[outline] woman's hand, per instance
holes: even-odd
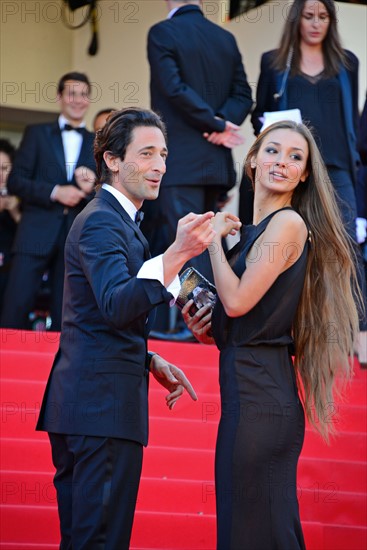
[[[197,311],[194,316],[189,315],[189,311],[194,302],[193,300],[189,300],[186,304],[182,310],[182,314],[185,322],[187,326],[192,332],[199,342],[206,344],[214,344],[215,342],[211,334],[211,323],[212,309],[210,305],[204,306]]]
[[[218,235],[222,238],[231,235],[235,235],[242,225],[238,217],[233,214],[229,212],[218,212],[211,221],[217,236]]]

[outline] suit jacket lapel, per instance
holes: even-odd
[[[88,139],[90,133],[85,129],[83,136],[82,146],[80,152],[79,157],[77,161],[77,166],[83,165],[85,164],[84,159],[90,157],[90,150],[92,147],[92,140]]]
[[[136,223],[133,221],[116,198],[109,192],[104,189],[99,189],[96,195],[97,198],[102,198],[108,202],[114,209],[118,211],[123,218],[126,223],[132,228],[136,236],[141,242],[144,248],[144,259],[146,260],[151,257],[149,249],[149,245],[146,239]]]
[[[352,98],[352,92],[350,83],[346,69],[342,65],[337,76],[340,84],[345,124],[348,139],[347,140],[349,149],[351,169],[355,184],[356,180],[356,168],[360,160],[357,145],[357,139],[353,123]]]
[[[58,163],[62,169],[66,181],[67,179],[66,168],[66,164],[64,151],[62,139],[61,132],[58,122],[58,120],[50,126],[50,143],[53,150]]]

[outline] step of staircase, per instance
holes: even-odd
[[[136,513],[131,544],[131,550],[160,550],[164,549],[191,550],[215,550],[215,515],[210,515],[169,513],[141,511],[138,509]],[[9,507],[0,506],[0,519],[3,524],[1,550],[55,550],[58,546],[58,521],[56,507]],[[367,527],[355,527],[304,521],[303,527],[307,550],[366,550]],[[34,534],[32,544],[28,540],[30,531]]]
[[[220,412],[218,377],[218,350],[213,346],[150,341],[150,348],[184,369],[199,395],[199,401],[195,403],[185,395],[170,412],[165,405],[165,391],[152,379],[150,386],[150,443],[144,454],[143,470],[134,525],[131,550],[215,550],[214,452],[216,435]],[[1,550],[57,550],[59,538],[59,530],[55,494],[52,482],[54,472],[47,434],[34,430],[46,382],[58,344],[58,333],[33,333],[8,330],[0,332],[1,362],[1,440],[0,451],[1,485],[0,518]],[[367,417],[366,397],[367,373],[361,370],[356,362],[354,376],[342,402],[326,412],[337,428],[338,434],[328,447],[308,425],[298,473],[298,494],[303,527],[308,550],[367,550],[366,504],[367,500],[367,449],[366,445]]]
[[[26,380],[7,378],[2,378],[2,386],[1,391],[3,408],[5,406],[4,414],[8,416],[19,413],[36,409],[38,411],[43,396],[46,380],[37,381],[31,380]],[[194,402],[185,395],[176,405],[174,411],[174,417],[187,420],[198,420],[204,423],[211,421],[218,423],[220,418],[220,398],[218,392],[200,392],[198,402]],[[345,431],[364,432],[366,428],[365,406],[345,403],[331,406],[327,413],[327,417],[334,425],[337,431]],[[150,399],[149,415],[160,417],[167,416],[167,409],[165,397],[168,393],[153,380],[149,391]],[[249,412],[253,414],[253,409]]]
[[[215,489],[213,480],[209,478],[200,480],[150,477],[143,475],[138,498],[138,509],[142,511],[151,511],[176,514],[215,515]],[[356,492],[343,492],[335,482],[314,483],[310,488],[298,483],[298,498],[302,518],[306,521],[312,521],[316,516],[321,523],[329,524],[333,521],[337,524],[364,527],[367,514],[365,494]],[[56,506],[56,496],[51,473],[38,472],[36,480],[32,471],[2,471],[3,482],[1,488],[1,503],[7,506],[14,506],[20,503],[25,506],[34,506],[41,507]],[[292,498],[285,493],[284,498]]]
[[[188,479],[197,480],[214,478],[214,449],[200,449],[150,445],[144,452],[143,476],[172,479]],[[317,457],[305,457],[301,455],[299,463],[298,476],[302,487],[313,487],[317,483],[335,483],[341,491],[362,492],[367,486],[367,470],[365,462],[351,461],[347,463],[343,460],[329,459],[321,459]],[[36,441],[32,439],[3,439],[0,448],[0,462],[2,470],[28,471],[30,467],[34,473],[41,472],[47,472],[53,474],[54,470],[51,459],[51,452],[47,434],[42,434],[43,438]],[[163,455],[166,460],[161,460]],[[26,447],[27,452],[23,453]]]

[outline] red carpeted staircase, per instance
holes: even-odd
[[[152,341],[150,348],[184,369],[198,393],[199,401],[195,404],[186,394],[170,412],[165,405],[165,390],[152,380],[150,386],[150,444],[146,450],[131,547],[135,550],[160,549],[215,550],[215,504],[213,474],[214,449],[219,413],[217,349],[196,344],[176,344]],[[58,548],[59,534],[55,495],[52,482],[53,471],[47,434],[35,432],[34,428],[46,381],[58,343],[58,334],[2,330],[0,334],[1,356],[1,500],[0,549],[5,550],[49,550]],[[343,403],[327,411],[331,421],[337,422],[339,435],[328,448],[317,435],[308,429],[300,462],[298,482],[301,516],[308,550],[367,550],[366,504],[367,500],[366,449],[367,415],[366,400],[367,372],[361,370],[356,362],[355,375]]]

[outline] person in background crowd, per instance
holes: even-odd
[[[0,139],[0,317],[1,315],[3,297],[9,274],[11,262],[11,250],[14,239],[17,226],[20,220],[21,214],[20,205],[18,197],[8,194],[7,185],[7,180],[13,163],[15,152],[15,148],[8,140]]]
[[[58,86],[58,100],[61,112],[58,120],[52,123],[34,125],[27,127],[20,146],[15,157],[13,167],[8,179],[8,192],[21,198],[23,211],[17,231],[13,248],[13,258],[4,300],[1,322],[2,327],[22,329],[30,329],[29,313],[33,310],[44,272],[48,270],[48,281],[51,291],[51,300],[50,311],[52,322],[51,330],[58,331],[61,327],[61,316],[64,270],[64,245],[67,234],[75,217],[92,197],[95,178],[95,165],[93,155],[93,134],[86,129],[84,120],[89,104],[90,83],[86,75],[76,72],[65,74],[60,80]]]
[[[213,221],[215,235],[209,248],[218,298],[211,317],[210,307],[204,307],[190,318],[191,299],[182,310],[189,328],[201,342],[210,344],[215,342],[220,351],[219,375],[221,398],[221,415],[216,450],[217,549],[224,550],[305,549],[297,497],[297,466],[305,431],[304,413],[298,394],[298,386],[308,419],[326,440],[334,427],[325,411],[333,400],[333,388],[337,378],[350,375],[354,340],[358,332],[358,314],[355,299],[359,295],[353,250],[341,219],[334,192],[313,136],[306,126],[292,121],[281,121],[270,126],[260,134],[247,155],[245,169],[254,186],[254,223],[243,228],[240,242],[225,257],[220,240],[240,225],[237,217],[228,213],[217,213]],[[328,338],[330,326],[337,337]]]
[[[167,173],[164,177],[158,202],[147,205],[154,212],[147,212],[150,218],[157,219],[156,225],[162,226],[165,222],[168,244],[174,240],[177,221],[189,212],[201,213],[209,210],[218,211],[218,203],[226,203],[228,191],[235,185],[236,177],[231,151],[233,147],[244,141],[237,131],[252,107],[251,89],[247,81],[240,52],[233,35],[204,17],[199,0],[165,0],[169,12],[168,19],[153,26],[149,31],[147,48],[150,70],[151,108],[161,114],[167,126],[169,152]],[[199,270],[207,279],[213,280],[208,254],[204,253],[192,261],[192,266]],[[184,340],[190,336],[183,322],[181,329],[176,325],[173,332],[164,334],[159,337],[174,340]],[[152,238],[156,244],[160,237],[156,235]]]
[[[102,128],[105,124],[108,117],[111,113],[115,111],[115,109],[110,108],[108,109],[103,109],[96,113],[96,114],[93,120],[93,128],[94,132],[96,132]]]

